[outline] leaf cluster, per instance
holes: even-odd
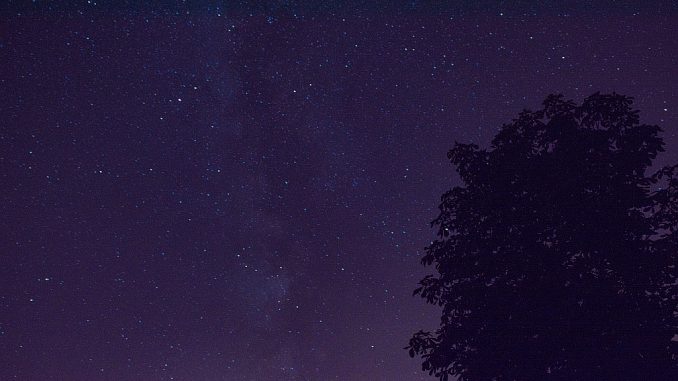
[[[442,308],[440,327],[433,332],[418,331],[409,341],[409,355],[422,357],[422,369],[444,381],[455,375],[461,381],[469,380],[678,379],[676,364],[677,347],[672,338],[678,331],[676,263],[678,248],[678,166],[667,167],[650,176],[645,175],[657,155],[665,149],[658,125],[640,124],[638,111],[632,109],[632,98],[617,94],[594,94],[578,105],[558,94],[547,97],[539,111],[526,110],[500,129],[487,150],[476,145],[456,143],[447,155],[464,183],[442,194],[438,217],[432,223],[439,237],[427,247],[421,263],[435,268],[436,274],[423,278],[414,293]]]

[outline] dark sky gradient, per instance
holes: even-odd
[[[277,2],[273,7],[105,7],[89,5],[66,7],[3,5],[0,14],[0,380],[117,380],[429,380],[403,348],[413,331],[436,327],[439,311],[410,295],[420,277],[433,270],[419,266],[419,256],[433,234],[428,224],[435,217],[440,194],[459,181],[444,155],[456,140],[484,144],[523,108],[537,108],[548,93],[561,92],[578,102],[596,91],[633,95],[644,122],[661,124],[668,146],[661,162],[678,162],[678,8],[646,1],[641,7],[593,5],[555,8],[551,6],[508,8],[490,4],[444,9],[416,5],[378,9],[326,6],[319,8]]]

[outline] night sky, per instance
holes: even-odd
[[[547,94],[559,92],[578,102],[597,91],[634,95],[643,122],[661,124],[668,147],[660,163],[678,162],[678,6],[667,3],[573,5],[509,6],[485,1],[441,9],[416,2],[380,9],[357,5],[323,5],[277,2],[265,7],[243,5],[105,6],[83,1],[81,6],[23,2],[0,6],[0,380],[118,380],[432,380],[403,348],[414,331],[437,327],[439,310],[411,296],[419,278],[432,271],[418,264],[423,250],[435,234],[428,223],[435,218],[440,195],[460,181],[445,156],[456,140],[486,145],[499,128],[525,108],[537,109]]]

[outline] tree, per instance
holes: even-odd
[[[433,332],[414,333],[407,348],[411,357],[421,356],[423,369],[441,380],[457,377],[460,381],[500,380],[678,380],[678,343],[671,340],[678,331],[676,262],[678,250],[678,166],[666,167],[649,177],[646,173],[664,144],[659,126],[640,124],[638,111],[632,110],[632,98],[616,94],[594,94],[578,105],[560,95],[547,96],[540,111],[524,111],[510,123],[503,125],[487,150],[474,145],[456,143],[447,156],[457,169],[463,184],[442,195],[439,215],[432,223],[439,235],[426,249],[421,263],[434,266],[437,274],[424,277],[415,292],[429,303],[443,307],[440,327]]]

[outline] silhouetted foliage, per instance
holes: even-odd
[[[644,174],[664,145],[659,126],[640,124],[638,112],[631,109],[632,98],[616,94],[606,95],[595,93],[579,105],[556,94],[545,98],[542,111],[523,111],[518,118],[503,126],[487,150],[472,144],[456,144],[447,155],[457,169],[463,184],[442,195],[439,216],[432,223],[438,230],[438,238],[427,247],[422,263],[435,266],[437,274],[424,277],[415,292],[428,302],[442,307],[441,325],[435,332],[418,332],[409,341],[409,356],[422,356],[422,369],[442,380],[455,379],[464,380],[678,380],[676,342],[671,339],[678,331],[676,266],[678,247],[678,166],[666,167],[649,177]]]

